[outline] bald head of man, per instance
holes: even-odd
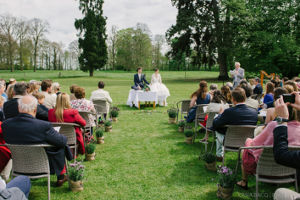
[[[34,118],[36,115],[37,107],[38,103],[36,98],[30,95],[26,95],[19,99],[18,100],[18,105],[19,113],[23,113],[32,115]]]

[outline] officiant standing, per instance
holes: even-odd
[[[138,70],[137,71],[138,73],[134,75],[134,86],[131,87],[132,89],[137,90],[141,90],[148,85],[149,85],[149,82],[146,80],[145,75],[146,74],[142,74],[142,68],[140,67],[136,69]]]
[[[235,62],[235,70],[231,71],[230,72],[233,79],[233,88],[236,88],[238,86],[242,79],[244,79],[244,69],[240,67],[240,63],[239,62]]]

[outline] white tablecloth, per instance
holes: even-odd
[[[150,91],[146,92],[141,90],[135,90],[131,89],[129,93],[128,99],[127,102],[127,106],[128,104],[131,108],[133,105],[134,104],[138,109],[138,102],[153,102],[157,103],[158,101],[157,93],[155,92]]]

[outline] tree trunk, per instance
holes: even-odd
[[[92,77],[93,77],[94,73],[94,70],[90,68],[89,71],[89,76]]]

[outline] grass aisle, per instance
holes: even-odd
[[[125,105],[132,82],[133,73],[117,72],[96,72],[93,78],[86,77],[86,73],[78,72],[61,72],[59,79],[58,72],[41,71],[34,73],[26,71],[21,73],[15,73],[1,72],[1,78],[8,78],[13,77],[28,81],[32,79],[38,80],[50,78],[60,83],[64,92],[68,92],[70,84],[77,84],[85,88],[88,100],[91,91],[95,90],[99,80],[103,80],[106,84],[105,89],[109,91],[113,100],[113,104],[121,109],[119,118],[119,122],[113,124],[113,132],[105,135],[105,144],[96,146],[96,161],[84,162],[86,169],[83,192],[75,193],[70,192],[67,182],[62,188],[56,188],[54,184],[56,180],[56,176],[51,176],[51,200],[113,200],[117,199],[126,200],[144,200],[148,199],[159,200],[188,200],[192,199],[215,200],[217,188],[217,173],[206,171],[203,161],[198,160],[201,148],[199,143],[188,145],[184,143],[185,138],[183,134],[177,132],[177,126],[168,124],[167,109],[176,104],[179,100],[188,99],[190,94],[198,88],[198,84],[201,79],[208,80],[209,84],[213,82],[221,86],[222,82],[217,82],[211,79],[217,77],[218,73],[214,72],[187,72],[186,77],[184,72],[161,72],[163,81],[170,90],[171,96],[168,100],[169,107],[159,107],[153,111],[151,108],[142,108],[141,112],[134,108],[130,108]],[[33,180],[29,200],[47,199],[47,179]],[[234,199],[248,200],[254,199],[255,191],[255,179],[252,175],[249,182],[250,190],[244,191],[236,187],[234,193]],[[272,193],[276,190],[276,186],[259,183],[261,199],[272,199]],[[226,164],[234,169],[237,157],[237,153],[228,153],[226,157]],[[293,184],[281,186],[293,189]],[[148,80],[153,72],[146,72]],[[78,158],[83,159],[84,155]]]

